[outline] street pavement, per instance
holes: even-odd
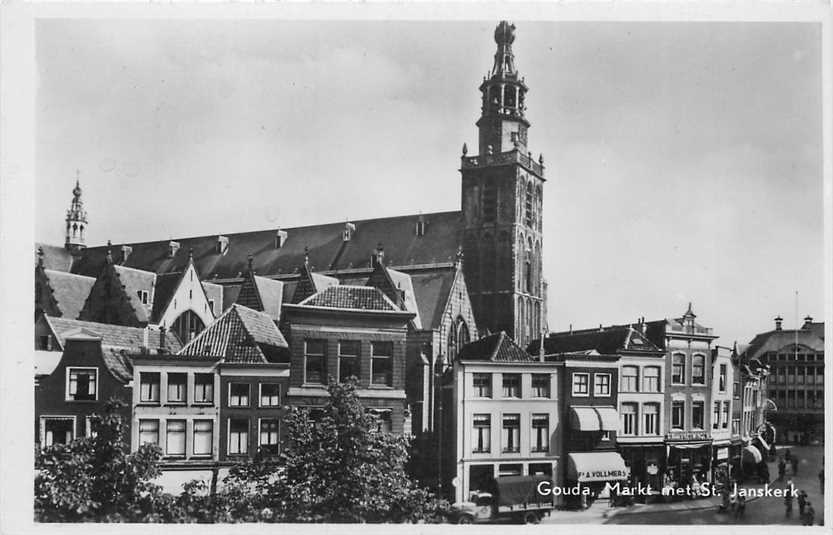
[[[585,511],[555,511],[543,520],[543,524],[660,524],[683,525],[710,524],[745,524],[802,525],[802,520],[799,516],[797,502],[793,502],[793,517],[786,517],[783,497],[762,497],[748,499],[745,515],[739,518],[727,513],[721,513],[718,508],[721,502],[720,496],[688,500],[682,500],[664,504],[639,504],[629,507],[610,507],[607,500],[599,500]],[[800,459],[798,474],[792,474],[791,468],[787,467],[786,480],[791,479],[796,488],[805,490],[816,512],[815,525],[823,522],[823,501],[818,479],[818,474],[822,464],[823,446],[789,447],[791,452]],[[778,477],[777,461],[768,464],[772,478]],[[783,488],[786,482],[773,479],[769,488]],[[763,488],[763,485],[746,484],[746,488]],[[778,455],[784,454],[786,447],[778,447]]]

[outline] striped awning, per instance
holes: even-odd
[[[743,450],[742,457],[743,461],[758,464],[763,461],[763,457],[759,449],[752,445],[747,445]]]
[[[570,414],[571,426],[574,429],[581,431],[597,431],[601,430],[600,423],[600,419],[598,413],[591,407],[573,407]]]

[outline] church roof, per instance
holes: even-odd
[[[151,321],[149,307],[141,302],[139,295],[139,290],[148,292],[149,298],[155,301],[154,288],[157,279],[157,275],[152,272],[127,267],[119,265],[113,265],[114,268],[136,314],[137,319],[142,323],[146,323]]]
[[[175,239],[181,247],[170,257],[170,240],[164,240],[130,244],[132,252],[124,262],[124,266],[160,273],[183,271],[188,261],[188,250],[193,251],[195,265],[201,279],[222,278],[238,278],[247,271],[249,253],[253,255],[253,268],[259,275],[267,277],[292,273],[304,263],[306,247],[312,271],[326,271],[370,266],[370,258],[379,243],[384,243],[387,263],[391,266],[406,266],[450,262],[454,262],[461,239],[462,216],[460,211],[350,221],[354,227],[348,242],[343,240],[345,222],[281,229],[288,233],[280,248],[276,247],[276,229],[224,235],[228,238],[228,250],[223,254],[217,251],[218,234],[189,238]],[[97,276],[105,260],[107,245],[87,248],[72,268],[72,272],[90,276]],[[420,216],[425,222],[425,233],[421,236],[417,235],[416,226]]]
[[[43,315],[39,321],[46,321],[63,349],[66,338],[78,335],[93,336],[102,340],[102,346],[131,350],[137,350],[143,347],[145,343],[145,328],[131,327],[91,322],[59,317],[54,317]],[[163,343],[160,330],[156,329],[148,329],[147,340],[150,349],[155,350],[165,348],[171,352],[175,352],[181,350],[181,343],[175,334],[167,331]]]
[[[212,311],[215,316],[219,316],[220,313],[225,310],[224,291],[224,287],[221,285],[205,282],[201,282],[207,297],[207,298],[215,303],[215,309]]]
[[[235,303],[223,315],[210,325],[180,351],[178,355],[212,358],[220,357],[225,363],[262,363],[288,361],[288,344],[272,319],[266,314]]]
[[[71,270],[73,262],[73,258],[71,254],[65,247],[45,244],[41,243],[35,243],[35,264],[38,264],[38,253],[39,249],[43,251],[43,263],[45,269],[67,272]],[[94,273],[90,275],[94,277],[98,273]]]
[[[47,277],[49,286],[62,316],[66,318],[73,319],[77,318],[84,305],[92,287],[95,282],[95,278],[72,274],[64,271],[59,271],[45,268],[44,272]]]
[[[155,285],[153,295],[153,304],[151,316],[152,323],[158,323],[169,305],[184,275],[184,272],[175,272],[156,275]]]

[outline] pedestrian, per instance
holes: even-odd
[[[788,480],[785,490],[785,502],[784,500],[786,510],[784,514],[788,517],[791,517],[793,508],[793,488],[792,480]]]
[[[806,492],[802,488],[798,494],[797,500],[799,508],[799,513],[802,518],[804,514],[808,496]]]
[[[744,493],[738,495],[736,511],[735,512],[736,518],[740,518],[744,516],[746,503],[746,497]]]
[[[792,456],[790,462],[791,462],[792,472],[793,475],[797,475],[799,460],[796,456]]]
[[[803,517],[804,521],[804,525],[809,526],[813,526],[815,518],[815,512],[810,502],[806,502],[806,511]]]
[[[786,468],[786,463],[783,457],[781,456],[778,461],[778,475],[779,473],[778,480],[782,482],[785,476]]]

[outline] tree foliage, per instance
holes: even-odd
[[[152,480],[159,475],[158,462],[162,454],[157,446],[144,445],[132,454],[125,440],[129,429],[118,412],[124,405],[120,400],[112,400],[107,403],[104,414],[90,417],[92,436],[76,439],[67,444],[54,444],[36,454],[35,511],[37,520],[46,522],[113,521],[142,522],[171,520],[165,496]]]
[[[69,444],[52,446],[39,453],[36,460],[35,503],[37,519],[41,521],[220,522],[428,522],[441,520],[450,506],[413,481],[407,471],[409,441],[404,437],[382,431],[377,417],[367,413],[356,394],[354,383],[339,384],[330,382],[328,403],[314,417],[308,409],[293,408],[284,420],[287,430],[285,447],[277,458],[260,456],[232,467],[218,492],[212,494],[200,480],[187,483],[179,497],[166,494],[151,481],[160,474],[158,466],[161,452],[157,446],[145,445],[132,454],[125,440],[127,428],[118,412],[119,405],[111,402],[105,415],[91,418],[94,436],[75,440]]]

